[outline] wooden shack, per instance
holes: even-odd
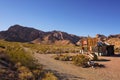
[[[95,53],[99,56],[113,56],[114,54],[114,45],[111,45],[101,40],[96,37],[95,38],[87,37],[89,38],[82,39],[81,42],[82,49],[86,52],[86,51],[91,53]]]
[[[114,54],[114,45],[107,44],[103,42],[98,42],[96,48],[98,50],[94,51],[97,55],[102,56],[113,56]]]

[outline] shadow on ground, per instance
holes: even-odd
[[[120,57],[120,54],[116,54],[112,57]]]
[[[102,58],[96,61],[101,62],[106,62],[111,60],[108,59],[102,59]]]

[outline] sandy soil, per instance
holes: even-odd
[[[52,56],[55,54],[41,54],[35,53],[34,55],[39,62],[40,63],[44,65],[44,69],[46,69],[54,72],[60,79],[61,80],[120,80],[120,66],[119,61],[120,63],[120,57],[100,57],[100,58],[108,60],[111,60],[109,61],[99,61],[100,64],[103,64],[107,67],[103,68],[82,68],[74,65],[70,62],[62,61],[54,60]]]

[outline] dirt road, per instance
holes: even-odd
[[[61,61],[54,60],[52,56],[55,54],[41,54],[35,53],[34,55],[39,62],[44,65],[44,69],[50,70],[54,72],[60,79],[61,80],[119,80],[120,78],[120,67],[119,63],[120,61],[120,57],[105,57],[105,59],[109,59],[111,61],[108,61],[98,62],[103,64],[107,67],[105,68],[96,68],[98,69],[90,68],[83,68],[76,66],[69,62]],[[103,56],[102,58],[104,58]]]

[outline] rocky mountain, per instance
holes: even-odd
[[[96,37],[101,39],[102,40],[106,40],[107,38],[108,37],[102,34],[96,34]]]
[[[74,44],[81,38],[75,35],[69,34],[65,32],[57,31],[52,31],[50,32],[46,32],[45,36],[43,37],[44,41],[49,41],[50,43],[61,42],[73,43]]]
[[[115,50],[116,48],[120,48],[120,34],[110,35],[108,37],[100,34],[98,34],[95,36],[105,41],[111,45],[114,45]]]
[[[115,45],[115,48],[120,48],[120,38],[110,38],[106,41],[110,44],[113,45]]]
[[[40,43],[50,44],[53,43],[59,44],[57,43],[64,44],[75,44],[80,38],[80,37],[75,35],[69,34],[65,32],[57,31],[46,32],[32,28],[30,28],[18,25],[13,25],[15,26],[11,26],[8,30],[4,31],[1,31],[0,34],[0,39],[3,39],[9,41],[24,42]]]
[[[120,34],[115,34],[117,35],[109,35],[108,38],[120,38]]]
[[[112,45],[115,45],[115,48],[120,48],[120,34],[116,34],[114,35],[109,35],[107,39],[107,42]]]
[[[18,25],[13,25],[15,26],[11,26],[7,31],[1,31],[0,34],[0,38],[3,39],[8,40],[6,41],[11,41],[24,42],[28,42],[33,40],[39,37],[42,37],[44,33],[45,32],[32,28],[25,27]]]

